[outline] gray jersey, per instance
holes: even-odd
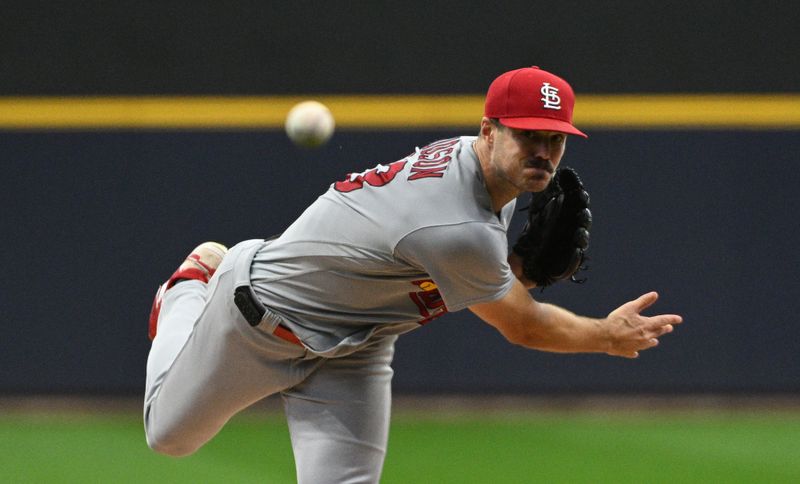
[[[514,277],[507,262],[507,230],[516,202],[508,203],[498,215],[493,212],[473,143],[476,137],[459,137],[435,142],[396,162],[348,175],[345,180],[335,183],[306,210],[279,238],[265,245],[255,256],[251,271],[251,281],[255,292],[268,309],[268,314],[289,328],[314,352],[328,357],[348,354],[374,334],[399,334],[415,328],[449,311],[457,311],[474,304],[498,299],[510,290]]]

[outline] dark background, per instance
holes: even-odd
[[[2,2],[0,21],[0,95],[418,93],[482,93],[494,77],[505,70],[535,64],[565,76],[580,93],[800,92],[798,10],[788,2],[662,2],[655,6],[636,2],[399,2],[242,2],[214,6],[198,2],[80,2]],[[556,355],[514,348],[468,312],[453,313],[399,340],[394,388],[400,393],[703,393],[792,393],[800,391],[797,265],[800,132],[787,130],[589,130],[589,140],[570,139],[564,164],[576,167],[588,183],[595,216],[587,284],[561,284],[535,296],[592,316],[602,316],[621,303],[654,288],[663,296],[654,310],[681,313],[687,322],[636,361],[597,355]],[[415,147],[443,137],[478,132],[474,130],[340,130],[322,150],[298,150],[280,130],[124,130],[0,131],[0,235],[4,273],[0,281],[0,394],[62,393],[136,394],[142,391],[147,350],[146,321],[155,289],[197,242],[212,239],[227,243],[278,233],[333,181],[351,172],[398,159]]]
[[[288,1],[242,0],[226,2],[194,1],[71,1],[3,0],[0,18],[0,90],[2,94],[168,94],[393,93],[482,93],[497,74],[513,68],[536,64],[565,76],[579,93],[649,92],[797,92],[800,73],[798,66],[800,10],[790,1],[554,1],[509,0],[502,2],[406,0],[400,1]]]

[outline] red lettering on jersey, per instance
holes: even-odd
[[[345,180],[334,183],[334,187],[337,191],[346,193],[363,188],[364,184],[376,187],[382,186],[392,181],[401,170],[405,167],[406,161],[402,160],[385,165],[379,165],[376,167],[359,174],[348,174]]]
[[[417,306],[422,317],[418,324],[423,325],[447,313],[448,312],[437,286],[431,279],[425,279],[411,282],[421,290],[409,293],[410,298]]]
[[[458,138],[440,141],[427,146],[420,151],[417,159],[412,166],[408,180],[412,181],[424,178],[441,178],[449,163],[453,159],[450,155],[454,150],[453,146],[459,142]]]
[[[451,154],[454,150],[454,146],[459,142],[459,138],[453,138],[432,143],[419,151],[416,160],[412,166],[408,180],[412,181],[424,178],[442,178],[452,158]],[[409,158],[414,155],[410,155],[406,158],[386,165],[381,165],[361,173],[351,173],[346,176],[345,180],[334,183],[333,188],[339,192],[346,193],[363,188],[365,184],[375,187],[384,186],[393,180],[399,172],[403,170]]]
[[[415,163],[410,170],[411,174],[408,178],[409,181],[418,180],[416,179],[434,177],[439,178],[443,176],[451,157],[447,156],[442,160],[435,162]]]
[[[420,154],[422,158],[426,158],[432,153],[451,147],[458,143],[459,138],[452,138],[438,141],[424,147],[420,150]]]

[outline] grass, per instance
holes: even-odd
[[[718,415],[697,417],[674,416],[658,419],[630,416],[532,416],[498,420],[468,420],[445,423],[441,422],[402,421],[395,425],[392,437],[396,445],[391,449],[385,472],[385,482],[519,483],[523,482],[642,483],[731,483],[800,482],[800,417],[751,417]],[[437,468],[457,470],[434,473]]]
[[[727,412],[692,414],[588,414],[547,412],[504,415],[467,413],[439,417],[413,412],[398,412],[393,421],[389,448],[382,483],[524,483],[533,482],[570,483],[779,483],[800,482],[800,417],[797,413]],[[191,457],[176,459],[155,454],[145,446],[141,421],[134,415],[101,416],[17,414],[0,416],[0,482],[41,483],[135,483],[154,482],[177,483],[295,483],[293,463],[286,424],[279,415],[244,415],[234,418],[216,438]]]

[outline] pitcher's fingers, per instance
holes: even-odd
[[[635,312],[640,313],[645,309],[649,307],[655,303],[658,298],[658,293],[654,291],[651,291],[628,303],[626,306],[630,305],[630,306]]]
[[[670,333],[674,330],[674,328],[671,324],[667,324],[662,326],[657,327],[652,330],[653,334],[657,337],[661,336],[665,334]]]
[[[659,343],[658,339],[656,338],[650,338],[647,342],[643,349],[646,349],[654,347],[658,345]]]
[[[675,325],[679,324],[683,321],[681,316],[673,314],[663,314],[658,316],[647,317],[648,325],[650,328],[654,327],[668,325]]]

